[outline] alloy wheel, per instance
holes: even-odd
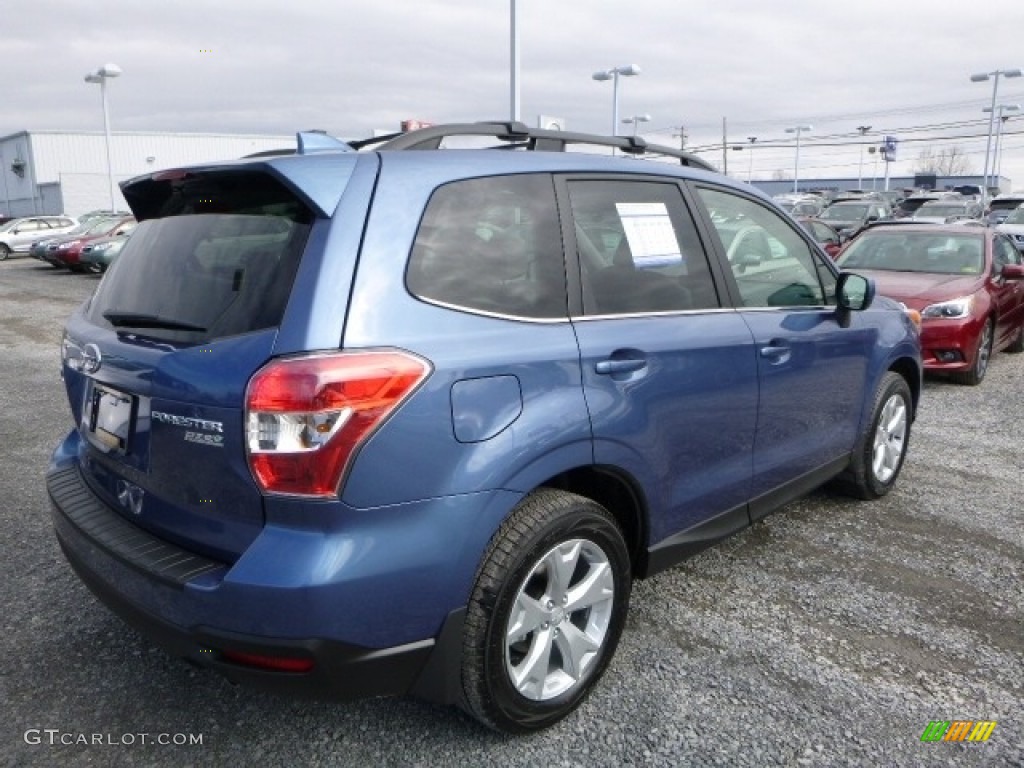
[[[537,561],[520,587],[510,614],[505,637],[505,667],[511,683],[522,696],[534,701],[546,701],[566,693],[584,678],[591,664],[596,660],[608,634],[613,615],[615,590],[613,572],[607,554],[594,542],[584,539],[574,539],[557,545]]]
[[[872,461],[872,471],[879,482],[886,483],[893,477],[898,470],[905,447],[908,430],[908,416],[906,402],[899,394],[892,394],[886,402],[881,411],[876,428],[874,437]]]

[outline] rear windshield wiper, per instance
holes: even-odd
[[[117,327],[160,328],[160,329],[205,332],[209,329],[197,325],[149,314],[126,312],[111,310],[102,313],[103,317],[113,325]]]

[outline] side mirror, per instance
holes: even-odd
[[[731,260],[733,270],[738,274],[744,274],[748,267],[753,267],[757,266],[762,262],[758,255],[752,253],[736,254]]]
[[[1011,280],[1020,280],[1024,279],[1024,265],[1012,264],[1008,264],[1003,266],[1001,274],[1004,279]]]
[[[852,272],[841,272],[836,285],[837,307],[843,312],[866,310],[873,301],[875,294],[875,283],[870,279]]]

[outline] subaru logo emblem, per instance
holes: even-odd
[[[142,511],[144,493],[143,489],[134,484],[124,480],[117,480],[117,497],[119,502],[134,515],[140,515]]]
[[[102,356],[100,351],[96,344],[90,343],[83,348],[81,358],[81,370],[86,373],[94,373],[101,367],[102,361]]]

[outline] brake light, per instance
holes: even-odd
[[[361,445],[431,372],[427,361],[405,352],[392,350],[329,354],[275,360],[263,367],[250,380],[246,396],[246,424],[249,467],[264,492],[320,497],[336,497],[341,479]]]

